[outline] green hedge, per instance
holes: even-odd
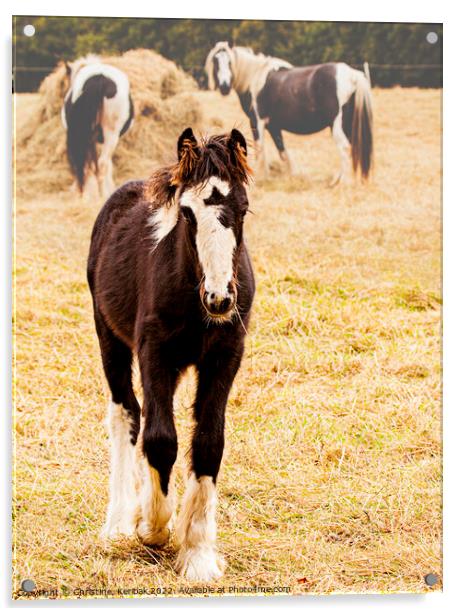
[[[190,73],[204,86],[205,80],[202,68],[209,49],[219,40],[226,40],[286,59],[296,66],[331,61],[342,61],[359,66],[366,60],[370,63],[373,83],[385,87],[399,84],[405,86],[442,87],[442,24],[274,21],[119,18],[18,16],[13,18],[13,55],[15,87],[16,91],[34,91],[43,78],[60,59],[70,59],[89,53],[117,53],[133,48],[150,48],[173,60]],[[37,33],[32,37],[24,36],[23,29],[26,24],[33,24]],[[426,37],[429,31],[437,32],[439,38],[436,44],[428,43]]]

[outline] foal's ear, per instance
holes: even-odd
[[[251,170],[247,161],[247,144],[245,138],[241,132],[236,129],[232,129],[227,144],[230,151],[231,162],[233,163],[235,173],[242,182],[247,182],[251,173]]]
[[[189,154],[193,151],[197,150],[198,146],[197,141],[192,129],[189,127],[187,127],[180,136],[177,144],[178,160],[180,163],[184,155]]]
[[[69,78],[70,77],[72,72],[72,68],[70,64],[66,61],[64,61],[64,65],[66,70],[66,74]]]
[[[180,136],[177,144],[178,162],[176,178],[179,182],[185,181],[191,173],[199,157],[199,150],[198,143],[191,128],[186,128]]]
[[[243,149],[246,156],[247,156],[247,144],[245,138],[241,132],[237,129],[233,128],[230,134],[230,137],[227,145],[231,148],[235,148],[237,144]]]

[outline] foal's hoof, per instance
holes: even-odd
[[[115,523],[106,522],[101,530],[100,534],[100,538],[104,540],[115,540],[119,538],[123,538],[132,537],[135,535],[135,524],[120,521]]]
[[[136,529],[136,532],[139,539],[142,543],[146,545],[161,546],[166,544],[169,540],[171,532],[168,527],[156,528],[153,529],[152,526],[143,521],[140,521]]]
[[[217,554],[215,550],[211,548],[193,548],[187,549],[181,548],[175,563],[175,569],[177,573],[192,582],[211,582],[219,578],[223,575],[225,567],[225,562],[224,558]]]

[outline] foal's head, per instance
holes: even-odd
[[[184,131],[178,141],[178,163],[170,169],[170,186],[175,192],[175,199],[178,209],[178,217],[182,217],[189,244],[194,250],[200,299],[208,317],[218,322],[231,319],[235,311],[237,300],[237,275],[238,257],[242,241],[243,221],[248,208],[248,200],[245,186],[249,179],[250,169],[247,163],[247,149],[245,137],[235,128],[229,134],[214,136],[198,142],[190,128]]]
[[[209,85],[209,89],[219,89],[222,95],[228,95],[231,91],[233,80],[233,67],[231,49],[228,42],[218,42],[208,55],[205,68],[208,76]]]

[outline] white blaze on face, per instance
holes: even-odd
[[[203,202],[210,197],[214,187],[225,197],[229,194],[230,190],[228,183],[221,180],[217,177],[213,176],[202,186],[186,190],[180,197],[180,206],[189,207],[194,214],[197,223],[196,244],[198,255],[205,277],[204,283],[205,291],[223,297],[228,296],[228,285],[231,281],[233,276],[233,258],[236,241],[233,230],[224,226],[219,219],[222,207],[218,205],[207,205]]]
[[[232,73],[231,71],[229,55],[226,51],[223,50],[218,52],[215,56],[217,60],[218,64],[217,77],[219,85],[224,85],[231,86]]]

